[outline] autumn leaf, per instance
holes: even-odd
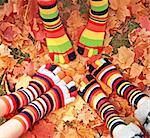
[[[123,69],[130,68],[130,67],[134,61],[135,53],[133,51],[132,52],[130,48],[126,48],[125,46],[122,47],[118,49],[118,54],[113,56],[114,60],[113,61],[114,64],[118,64],[122,70]]]
[[[127,6],[124,6],[120,7],[117,11],[116,16],[120,21],[125,22],[126,18],[126,17],[130,17],[130,12],[128,8],[127,10]]]
[[[49,122],[48,124],[45,120],[41,120],[43,121],[39,121],[38,124],[35,125],[33,129],[31,134],[27,136],[30,137],[32,136],[32,138],[34,134],[36,138],[53,138],[54,133],[55,125]]]
[[[8,3],[4,0],[0,0],[0,56],[0,78],[4,74],[8,80],[3,79],[8,89],[8,86],[12,88],[16,87],[16,89],[27,85],[33,74],[41,65],[52,62],[49,57],[47,47],[45,41],[45,35],[43,25],[38,13],[38,6],[36,0],[26,0],[28,1],[20,0],[9,0]],[[104,48],[102,56],[110,59],[123,74],[123,76],[134,84],[139,86],[143,90],[147,90],[147,94],[150,95],[149,87],[150,85],[150,43],[149,18],[150,4],[148,1],[140,0],[137,3],[137,0],[110,0],[109,11]],[[89,105],[84,102],[81,97],[77,96],[76,101],[59,110],[48,115],[41,121],[36,123],[27,133],[22,136],[24,138],[46,138],[51,137],[55,138],[78,137],[85,137],[92,138],[96,137],[107,138],[112,138],[106,125]],[[77,43],[81,33],[85,27],[88,20],[89,0],[60,0],[58,2],[59,12],[67,33],[75,49],[77,49]],[[133,115],[134,110],[130,107],[125,99],[118,97],[116,93],[111,91],[108,87],[103,86],[109,96],[109,100],[115,107],[121,117],[128,123],[131,121],[137,123]],[[66,74],[66,75],[71,76],[78,86],[81,81],[83,76],[88,72],[85,65],[87,58],[77,55],[77,59],[69,64],[62,65],[62,67]],[[6,94],[6,90],[0,84],[0,95]]]
[[[130,78],[134,78],[139,76],[143,70],[143,66],[140,65],[136,63],[133,63],[131,67],[130,74]]]
[[[139,22],[142,28],[146,28],[147,31],[150,31],[150,20],[148,16],[140,16],[139,18]]]
[[[29,85],[29,81],[33,80],[31,78],[31,77],[24,74],[23,76],[19,77],[19,78],[15,86],[16,91],[17,90],[23,87],[25,88]]]

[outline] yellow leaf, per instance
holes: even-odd
[[[16,90],[22,87],[26,88],[29,84],[29,80],[30,82],[32,80],[30,76],[24,75],[19,78],[17,83],[15,87],[16,89]]]

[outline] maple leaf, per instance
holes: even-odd
[[[134,61],[135,53],[133,51],[132,52],[130,48],[126,48],[124,45],[122,48],[121,46],[118,50],[118,54],[113,56],[114,60],[113,58],[113,63],[116,64],[118,64],[121,69],[123,69],[130,68],[130,67]]]
[[[134,78],[139,76],[143,70],[143,66],[140,65],[136,63],[133,63],[131,67],[130,74],[130,78]]]
[[[46,120],[42,120],[38,122],[33,128],[32,133],[29,132],[28,134],[27,132],[27,136],[30,138],[31,138],[35,136],[37,138],[53,138],[54,135],[55,125],[49,122],[44,121]],[[26,134],[21,137],[24,138],[26,135]]]
[[[90,110],[92,109],[86,104],[85,103],[82,107],[81,111],[79,111],[79,113],[77,115],[77,120],[81,121],[82,122],[86,125],[90,123],[90,121],[91,121],[95,120],[96,116],[96,114],[92,111],[94,110]]]
[[[114,63],[119,65],[121,71],[125,71],[127,78],[132,80],[133,84],[140,84],[141,80],[139,76],[144,75],[141,86],[145,88],[149,89],[150,79],[149,69],[150,65],[149,48],[149,33],[144,29],[139,29],[139,25],[143,28],[149,28],[148,22],[149,6],[145,1],[130,0],[110,0],[109,19],[107,30],[107,36],[105,41],[108,47],[105,47],[105,52],[102,54],[112,59]],[[11,51],[6,45],[4,49],[0,46],[0,74],[4,74],[4,69],[8,67],[11,71],[15,69],[14,73],[9,81],[10,85],[17,82],[18,88],[21,87],[21,82],[27,84],[26,77],[16,73],[19,69],[15,68],[16,62],[20,63],[21,72],[29,75],[33,74],[31,70],[35,70],[45,63],[51,62],[48,55],[48,51],[45,45],[44,40],[45,37],[41,22],[37,13],[37,7],[36,0],[30,0],[26,1],[22,0],[13,1],[13,9],[12,7],[12,3],[5,3],[0,9],[0,20],[5,19],[0,24],[0,42],[6,44],[6,40],[14,47]],[[24,137],[34,138],[39,137],[45,138],[50,137],[63,137],[89,137],[91,138],[96,137],[95,131],[98,124],[100,133],[97,137],[107,138],[111,138],[109,131],[99,118],[98,122],[94,117],[99,117],[96,115],[91,115],[94,111],[80,98],[78,96],[76,101],[70,105],[55,112],[45,117],[57,125],[57,131],[56,133],[55,125],[45,120],[41,123],[37,123],[33,129],[27,133]],[[58,2],[61,16],[64,24],[67,28],[69,34],[74,43],[75,49],[79,37],[87,21],[88,5],[88,0],[62,0]],[[66,65],[62,68],[65,69],[67,75],[72,76],[78,85],[82,79],[82,75],[86,73],[85,63],[86,59],[78,55],[76,61]],[[127,102],[121,98],[114,96],[111,94],[109,99],[115,106],[121,116],[125,116],[124,118],[127,122],[134,121],[133,110],[129,107]],[[33,63],[21,62],[30,57]],[[113,47],[113,53],[117,54],[112,56],[112,49],[110,45]],[[2,94],[6,93],[2,86]],[[134,69],[139,66],[141,70]],[[3,4],[5,0],[0,0]],[[136,61],[140,58],[140,62]],[[112,93],[108,90],[108,94]],[[17,29],[18,26],[21,30]],[[6,39],[4,40],[4,34]],[[29,68],[31,69],[26,69],[25,67]],[[137,79],[131,79],[135,77]]]
[[[130,17],[131,16],[130,13],[129,9],[127,9],[127,6],[124,6],[120,7],[117,11],[116,16],[120,21],[125,22],[126,18],[126,17]]]
[[[4,39],[8,41],[9,42],[13,41],[17,36],[18,33],[14,31],[12,27],[10,26],[9,28],[8,26],[4,32]]]
[[[45,37],[45,32],[43,27],[40,23],[39,26],[38,24],[39,30],[35,31],[37,30],[33,30],[33,31],[36,41],[44,42],[46,41],[44,41],[46,36]]]
[[[147,31],[150,31],[150,20],[148,16],[139,16],[139,22],[142,28],[146,28]]]
[[[123,6],[125,6],[129,5],[130,1],[131,0],[121,0],[123,1],[117,0],[110,0],[110,7],[114,10],[116,10]]]

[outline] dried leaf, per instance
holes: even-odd
[[[114,64],[118,64],[122,70],[123,69],[130,68],[130,67],[134,61],[135,53],[133,51],[132,52],[130,48],[122,47],[118,49],[118,54],[112,57],[114,58],[113,62]]]
[[[146,30],[150,31],[150,20],[148,16],[140,16],[139,19],[140,24],[142,28],[146,28]]]
[[[20,88],[24,87],[25,88],[29,85],[29,81],[33,80],[31,79],[32,78],[28,76],[24,74],[24,75],[20,77],[17,81],[15,88],[17,90]]]
[[[143,70],[143,66],[140,65],[136,63],[133,63],[131,67],[130,74],[130,78],[134,78],[139,76]]]

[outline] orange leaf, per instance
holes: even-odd
[[[139,76],[143,70],[143,66],[140,65],[136,63],[133,63],[131,67],[130,74],[130,78],[134,78]]]
[[[130,17],[130,12],[128,8],[127,10],[127,6],[123,6],[119,8],[116,14],[117,17],[120,21],[125,22],[126,18],[126,17]]]
[[[55,129],[55,125],[51,123],[47,123],[46,121],[42,120],[38,122],[40,123],[36,125],[35,125],[32,131],[33,134],[36,135],[36,138],[53,138],[54,133]]]
[[[114,60],[113,61],[114,64],[118,64],[121,69],[123,69],[130,68],[130,67],[134,61],[135,53],[133,51],[132,52],[130,48],[126,48],[125,46],[122,47],[118,49],[118,54],[113,56]]]

